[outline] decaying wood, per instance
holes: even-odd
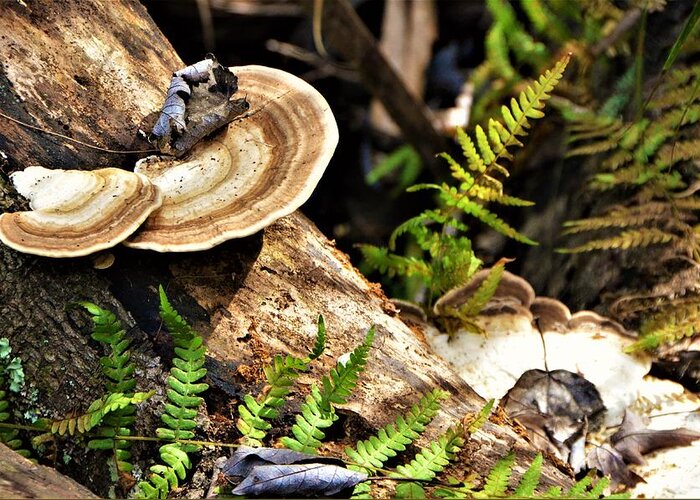
[[[426,70],[431,60],[433,44],[437,37],[437,10],[433,0],[390,0],[385,3],[380,47],[388,61],[400,76],[411,94],[421,101],[425,85]],[[373,126],[386,134],[397,135],[398,129],[394,121],[378,100],[373,100],[370,111]]]
[[[244,392],[261,387],[261,366],[276,353],[306,353],[314,338],[316,316],[323,313],[328,324],[330,357],[326,355],[307,378],[290,406],[293,410],[308,390],[308,383],[334,363],[336,357],[354,348],[370,325],[377,325],[377,335],[367,372],[350,403],[343,408],[347,442],[393,418],[433,387],[441,387],[453,394],[426,437],[433,438],[450,423],[479,408],[484,402],[402,322],[377,285],[369,284],[337,249],[302,215],[295,213],[251,237],[226,243],[208,252],[165,255],[115,248],[116,263],[105,271],[94,270],[89,259],[54,260],[22,255],[0,245],[0,330],[24,361],[27,381],[37,390],[37,399],[22,401],[20,410],[32,408],[47,416],[65,415],[69,410],[83,408],[101,392],[98,359],[103,349],[89,339],[89,321],[78,311],[64,309],[73,300],[87,299],[117,312],[134,340],[139,389],[157,388],[162,381],[164,361],[171,355],[157,317],[157,284],[164,283],[176,308],[206,336],[210,390],[208,411],[220,413],[218,423],[207,426],[213,435]],[[133,147],[139,120],[160,106],[172,70],[184,66],[140,5],[127,0],[77,0],[42,4],[5,2],[0,26],[6,38],[0,38],[0,56],[5,63],[0,84],[3,112],[54,129],[60,116],[78,137],[114,147]],[[48,167],[68,166],[126,165],[124,159],[74,146],[10,124],[0,128],[0,145],[15,166],[42,163]],[[462,466],[481,473],[512,447],[516,447],[520,464],[534,455],[532,449],[503,422],[486,424]],[[96,492],[105,494],[108,480],[101,460],[74,448],[70,467],[64,468]],[[162,392],[140,412],[138,433],[151,433]],[[544,469],[545,482],[564,484],[569,480],[550,463]],[[89,78],[89,85],[79,84],[74,75]],[[136,460],[148,457],[137,448]],[[92,14],[89,23],[77,13]]]
[[[35,464],[12,451],[4,445],[0,443],[0,498],[98,498],[89,490],[72,480],[60,474],[53,468]]]
[[[428,162],[428,166],[432,169],[430,161],[436,154],[448,149],[447,141],[435,129],[428,114],[428,110],[422,101],[411,94],[401,78],[387,61],[381,52],[374,38],[347,0],[326,0],[322,2],[322,31],[325,43],[357,68],[361,75],[365,84],[372,93],[383,105],[398,125],[407,141],[411,143]],[[442,176],[441,172],[436,172],[437,179]]]

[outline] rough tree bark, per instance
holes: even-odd
[[[421,394],[438,385],[452,394],[427,438],[434,437],[448,425],[484,403],[443,361],[432,356],[423,342],[398,318],[395,310],[377,286],[366,281],[337,249],[302,215],[297,212],[253,236],[200,253],[163,255],[115,248],[116,263],[106,271],[94,270],[89,259],[55,260],[22,255],[0,245],[0,330],[25,363],[26,378],[37,395],[22,402],[22,410],[32,408],[49,417],[85,408],[101,391],[98,360],[103,348],[90,340],[88,319],[78,311],[64,309],[69,302],[85,298],[117,312],[135,341],[140,389],[160,388],[169,350],[158,330],[156,286],[164,283],[176,308],[204,334],[207,343],[210,392],[207,411],[218,415],[205,432],[212,439],[232,438],[233,409],[242,393],[261,387],[260,366],[277,352],[305,353],[312,342],[317,314],[322,313],[328,323],[330,356],[325,356],[308,380],[329,368],[337,356],[354,348],[370,324],[379,327],[367,372],[351,402],[344,407],[346,439],[358,438],[358,432],[382,425],[417,401]],[[34,2],[1,1],[0,25],[0,105],[2,112],[37,126],[112,149],[148,149],[135,135],[142,120],[159,108],[172,71],[184,66],[140,4],[129,0]],[[0,117],[0,149],[10,158],[5,172],[32,164],[54,167],[92,168],[106,165],[132,167],[134,156],[99,152],[18,125]],[[519,464],[533,457],[532,449],[507,425],[486,424],[461,467],[482,472],[512,447],[517,447]],[[106,491],[102,460],[96,460],[76,445],[69,451],[74,462],[62,469],[100,495]],[[151,434],[162,393],[140,412],[138,433]],[[569,481],[551,462],[544,469],[545,482],[563,484]],[[0,202],[8,206],[13,197],[4,183]],[[0,446],[0,463],[9,452]]]

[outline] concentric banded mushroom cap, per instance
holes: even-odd
[[[252,234],[295,210],[309,198],[330,160],[338,141],[337,124],[325,99],[306,82],[284,71],[260,66],[231,67],[238,78],[239,93],[249,99],[251,111],[244,117],[233,121],[217,138],[198,144],[187,157],[177,160],[155,157],[145,159],[137,164],[135,171],[147,175],[164,193],[164,205],[147,220],[142,229],[126,242],[126,246],[159,251],[194,251],[208,249],[227,240]]]
[[[505,270],[494,294],[482,311],[483,312],[528,311],[535,298],[535,293],[532,287],[526,280]],[[489,274],[489,269],[485,269],[476,273],[467,284],[459,286],[447,292],[437,300],[434,306],[435,315],[441,315],[446,308],[457,308],[467,302],[475,293]]]
[[[22,252],[49,257],[75,257],[87,255],[113,246],[124,240],[140,226],[150,213],[161,205],[162,197],[159,190],[143,175],[115,168],[108,168],[88,171],[49,169],[36,166],[12,174],[11,179],[18,192],[29,200],[32,211],[0,214],[0,240],[8,246]]]

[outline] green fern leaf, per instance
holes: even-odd
[[[188,341],[197,336],[197,335],[187,323],[172,306],[169,301],[161,284],[159,286],[160,312],[160,316],[166,328],[176,342]]]
[[[440,401],[448,397],[447,393],[439,389],[435,389],[420,399],[418,404],[413,406],[405,416],[399,416],[394,423],[388,425],[379,431],[379,433],[368,440],[358,442],[355,448],[346,448],[345,453],[354,464],[349,468],[371,474],[374,468],[381,468],[388,459],[397,455],[397,452],[405,451],[407,445],[411,444],[424,430],[426,425],[431,422],[440,407]]]
[[[121,393],[113,393],[96,400],[90,405],[84,414],[77,416],[53,421],[50,425],[50,432],[53,434],[63,435],[67,434],[72,435],[78,433],[82,434],[88,432],[101,423],[104,418],[109,414],[122,409],[130,405],[139,404],[152,396],[154,391],[144,393],[139,391],[131,396],[126,396]]]
[[[449,190],[441,189],[440,195],[442,200],[449,206],[453,206],[478,219],[501,234],[517,241],[531,245],[537,245],[537,242],[533,241],[510,226],[496,215],[477,203],[458,193],[453,188]]]
[[[495,189],[481,185],[474,185],[469,188],[462,186],[461,189],[469,192],[469,194],[483,201],[489,202],[493,202],[508,206],[519,206],[523,207],[528,206],[534,206],[533,202],[504,194]]]
[[[429,447],[422,449],[409,464],[404,465],[400,465],[396,468],[396,472],[390,474],[389,477],[402,477],[427,481],[434,479],[436,475],[440,472],[455,458],[455,454],[464,446],[464,430],[460,425],[449,429],[435,441],[430,443]]]
[[[384,274],[390,277],[397,276],[417,276],[429,284],[432,274],[431,268],[426,261],[412,257],[405,257],[390,253],[387,248],[377,247],[373,245],[360,245],[359,247],[365,262],[370,268],[375,269]]]
[[[530,497],[534,496],[535,490],[539,484],[541,473],[541,469],[543,461],[543,457],[541,453],[538,453],[531,463],[527,470],[523,475],[513,494],[516,497]],[[571,495],[572,499],[576,497],[576,495]]]
[[[458,318],[467,318],[477,316],[494,295],[503,275],[506,259],[502,259],[490,269],[487,276],[471,297],[461,306],[451,313]]]
[[[314,345],[308,358],[309,362],[317,359],[325,352],[326,344],[326,328],[325,321],[323,316],[319,314],[317,322],[317,333]]]
[[[493,407],[495,401],[494,399],[490,399],[473,418],[465,422],[466,428],[466,434],[470,436],[482,428],[486,421],[487,421]]]
[[[195,420],[199,406],[203,403],[203,398],[197,395],[208,389],[208,385],[199,381],[206,376],[205,359],[205,350],[202,337],[195,332],[171,305],[161,285],[159,289],[161,319],[173,338],[175,356],[167,382],[169,387],[166,391],[168,402],[160,418],[166,426],[156,429],[156,435],[162,439],[193,439],[197,425]],[[160,459],[165,465],[161,464],[152,466],[147,480],[138,483],[139,495],[144,498],[166,498],[170,490],[178,487],[179,481],[185,478],[187,471],[192,465],[188,454],[199,449],[197,445],[177,443],[169,443],[159,448]]]
[[[371,327],[367,332],[362,343],[352,351],[346,363],[338,362],[329,375],[322,378],[321,387],[315,384],[311,387],[311,393],[302,405],[292,428],[293,437],[285,436],[281,441],[284,446],[293,450],[312,454],[321,444],[321,440],[325,438],[325,433],[321,430],[329,427],[338,419],[333,406],[346,403],[349,396],[356,386],[360,375],[366,366],[368,355],[375,336],[375,328]]]
[[[468,166],[471,170],[482,174],[486,169],[486,165],[481,157],[478,153],[474,144],[469,136],[461,127],[457,127],[456,132],[456,138],[463,151],[463,154],[467,160]],[[443,154],[446,156],[439,155],[450,161],[451,157],[445,153]],[[456,163],[453,159],[452,162]]]
[[[250,394],[244,397],[244,405],[239,405],[239,419],[236,425],[243,435],[243,443],[251,446],[262,446],[262,440],[271,426],[267,420],[273,419],[279,416],[278,410],[284,403],[299,373],[307,369],[308,365],[305,361],[289,356],[284,357],[276,355],[270,365],[263,368],[267,381],[267,385],[264,391],[255,400]],[[320,348],[319,355],[323,350],[323,344],[319,345],[318,336],[316,348]],[[319,337],[322,332],[319,328]],[[323,324],[321,319],[319,326]],[[325,337],[325,329],[322,333]]]
[[[504,496],[507,490],[509,480],[512,474],[513,465],[515,461],[515,454],[511,451],[508,455],[500,459],[494,466],[487,476],[484,488],[476,497],[483,498],[491,498]]]

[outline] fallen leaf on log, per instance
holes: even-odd
[[[627,411],[620,428],[610,439],[613,446],[621,455],[627,463],[632,463],[641,465],[645,463],[643,455],[658,449],[680,446],[686,446],[700,438],[700,433],[684,428],[665,430],[656,430],[648,429],[642,418],[631,411]]]
[[[331,496],[351,488],[368,478],[366,474],[346,469],[341,460],[282,449],[266,448],[255,448],[242,446],[233,455],[220,466],[223,474],[229,477],[241,477],[245,478],[232,491],[233,495],[296,496]]]

